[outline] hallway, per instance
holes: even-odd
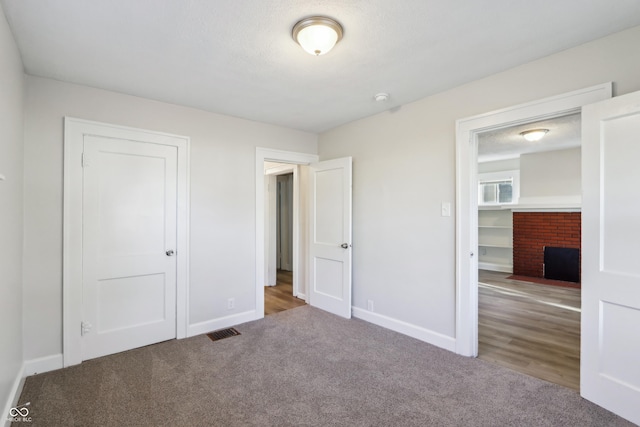
[[[305,305],[307,303],[303,300],[293,296],[292,273],[291,271],[278,270],[276,286],[265,286],[265,315],[268,315]]]

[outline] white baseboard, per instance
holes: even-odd
[[[257,319],[255,310],[253,310],[235,314],[212,320],[189,325],[187,336],[190,337],[207,333],[224,328],[233,326],[255,320]]]
[[[61,354],[52,355],[38,358],[25,361],[24,366],[24,370],[23,374],[26,378],[26,376],[34,375],[40,373],[47,372],[63,368],[63,355]]]
[[[16,406],[21,395],[26,377],[36,374],[63,368],[63,358],[62,354],[57,354],[24,361],[15,379],[10,392],[8,400],[6,403],[4,412],[2,414],[4,425],[9,426],[10,424],[7,419],[10,409]]]
[[[433,331],[402,321],[356,307],[352,307],[352,315],[357,318],[414,338],[419,340],[450,351],[455,352],[456,343],[455,339]]]
[[[17,373],[4,406],[4,410],[0,416],[2,421],[2,425],[6,427],[10,427],[11,424],[8,419],[10,410],[18,404],[18,400],[22,391],[24,384],[25,377],[24,372],[25,367],[24,363],[23,363]]]
[[[305,301],[305,302],[309,302],[307,300],[306,294],[299,292],[298,293],[296,296],[296,297]]]

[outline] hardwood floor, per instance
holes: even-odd
[[[307,304],[304,300],[294,297],[293,295],[292,272],[278,270],[276,286],[265,286],[265,315],[273,314],[282,311],[301,306]]]
[[[479,358],[501,365],[520,372],[574,389],[579,391],[580,335],[580,289],[558,287],[506,279],[510,274],[485,271],[481,270],[479,276]]]

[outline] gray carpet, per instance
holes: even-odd
[[[204,335],[178,341],[171,341],[85,362],[77,366],[27,378],[20,403],[29,402],[33,426],[373,426],[625,426],[630,424],[582,398],[574,391],[474,359],[462,357],[360,320],[345,320],[310,307],[304,306],[235,327],[242,335],[214,342]]]

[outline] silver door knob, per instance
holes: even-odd
[[[174,250],[167,250],[166,253],[167,256],[173,256],[174,254]]]
[[[342,245],[341,243],[341,248],[346,249],[350,246],[348,245],[350,244],[344,243]]]

